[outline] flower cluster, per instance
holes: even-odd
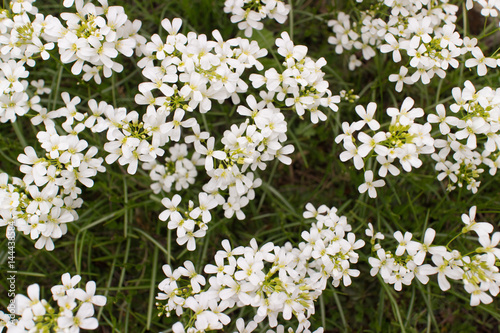
[[[211,215],[207,211],[221,205],[226,217],[244,219],[245,215],[242,210],[255,195],[253,190],[263,182],[253,173],[257,169],[265,170],[268,162],[277,159],[286,164],[290,164],[291,160],[287,155],[293,152],[293,146],[284,144],[287,139],[287,123],[282,109],[291,108],[301,116],[308,110],[314,123],[327,118],[318,107],[329,107],[335,111],[340,98],[329,91],[321,68],[325,63],[324,59],[314,61],[306,56],[307,47],[294,45],[286,33],[276,40],[279,54],[283,56],[287,67],[281,75],[274,69],[266,71],[265,76],[253,73],[249,76],[254,88],[260,88],[265,82],[267,90],[259,91],[260,102],[251,94],[245,99],[247,106],[242,105],[239,94],[248,92],[249,86],[241,79],[246,70],[254,68],[260,71],[264,69],[258,59],[266,55],[267,51],[259,47],[257,43],[240,38],[224,41],[218,31],[213,32],[214,41],[207,40],[206,36],[190,32],[186,35],[179,33],[182,21],[178,19],[170,20],[164,19],[161,24],[168,33],[165,42],[157,35],[152,35],[151,40],[141,49],[146,56],[138,63],[148,81],[141,83],[135,101],[140,105],[148,105],[141,123],[136,112],[125,113],[112,122],[116,128],[111,136],[108,128],[108,139],[113,140],[105,145],[105,150],[111,153],[106,160],[109,164],[116,160],[122,165],[129,164],[128,173],[136,173],[138,161],[147,162],[142,165],[145,170],[150,170],[154,192],[170,192],[174,183],[176,191],[186,188],[195,181],[197,175],[196,166],[203,165],[209,178],[199,196],[199,207],[190,202],[187,209],[178,206],[181,200],[164,198],[163,203],[167,209],[161,216],[162,220],[168,220],[168,228],[177,230],[179,244],[187,243],[189,251],[195,249],[194,238],[204,237]],[[228,99],[237,104],[236,112],[247,119],[240,124],[232,126],[224,132],[219,144],[209,132],[201,130],[202,126],[197,117],[198,112],[204,114],[212,110],[213,100],[222,103]],[[181,142],[168,149],[170,155],[165,156],[165,164],[156,161],[156,157],[165,154],[164,147],[168,142]],[[183,130],[187,130],[193,134],[184,135]]]
[[[68,232],[68,225],[79,218],[84,188],[92,188],[99,172],[105,172],[104,160],[129,174],[149,174],[152,197],[163,205],[158,217],[175,236],[178,244],[193,252],[199,239],[206,236],[209,226],[221,218],[245,220],[249,203],[258,196],[257,189],[265,183],[259,176],[274,160],[290,166],[295,148],[289,141],[289,124],[298,119],[311,121],[306,130],[317,128],[342,101],[353,103],[360,98],[353,89],[334,95],[324,74],[325,58],[311,58],[305,45],[296,45],[288,33],[282,32],[276,40],[275,69],[258,42],[239,37],[225,40],[217,29],[209,36],[192,32],[181,33],[181,19],[163,19],[160,24],[166,33],[140,36],[141,21],[130,21],[122,6],[108,6],[108,0],[63,0],[64,7],[75,9],[56,16],[39,14],[33,0],[12,0],[8,9],[0,9],[0,122],[8,129],[7,142],[16,134],[25,151],[18,155],[21,176],[0,172],[0,227],[7,225],[35,241],[35,249],[54,250],[56,241]],[[179,267],[163,265],[166,277],[158,286],[157,304],[160,315],[180,317],[171,330],[176,333],[227,329],[233,325],[241,333],[270,326],[268,333],[286,331],[279,321],[290,321],[288,331],[310,332],[316,302],[328,285],[347,287],[361,272],[353,267],[365,242],[357,239],[345,216],[339,216],[335,207],[307,205],[303,216],[310,224],[293,243],[278,244],[252,241],[244,247],[224,239],[212,262],[198,268],[188,259]],[[344,148],[339,157],[342,162],[353,161],[354,169],[364,171],[364,182],[357,189],[374,199],[388,174],[395,176],[423,166],[425,154],[435,161],[438,181],[448,181],[448,190],[464,187],[476,194],[484,170],[495,176],[500,164],[500,90],[487,87],[477,90],[469,80],[463,86],[453,88],[451,105],[439,104],[423,123],[424,112],[411,97],[377,115],[376,102],[354,106],[360,120],[342,123],[342,133],[334,140]],[[380,51],[404,66],[388,78],[400,93],[405,84],[428,83],[436,76],[443,79],[452,68],[471,69],[473,75],[483,76],[500,64],[496,56],[486,57],[474,38],[460,36],[458,0],[379,0],[364,12],[357,6],[350,16],[340,11],[329,23],[335,35],[328,38],[338,54],[353,50],[348,67],[353,70],[362,65],[359,54],[367,61]],[[476,222],[476,206],[461,216],[465,227],[445,245],[435,245],[436,231],[428,227],[418,242],[409,231],[395,231],[395,250],[387,251],[378,242],[386,238],[370,224],[366,234],[371,238],[370,273],[399,291],[417,279],[425,285],[434,274],[442,291],[452,288],[449,279],[460,281],[471,296],[469,304],[491,303],[500,291],[500,235],[489,222]],[[76,287],[82,278],[66,273],[51,291],[55,305],[41,298],[39,284],[28,286],[27,295],[15,296],[16,311],[0,312],[0,332],[77,332],[98,327],[93,305],[104,306],[107,298],[96,294],[96,283],[90,280],[84,289]],[[224,10],[247,38],[264,26],[262,20],[269,17],[283,24],[292,8],[282,0],[225,0]],[[123,81],[138,83],[132,99],[105,101],[107,88],[101,86],[95,95],[92,88],[125,69],[127,57],[143,75],[136,81],[132,74]],[[59,75],[52,81],[35,80],[30,76],[48,60],[58,63]],[[478,3],[484,16],[498,16],[500,0],[465,0],[464,9]],[[480,246],[451,246],[454,240],[474,230]],[[65,85],[75,78],[90,89],[84,94],[76,84],[68,94]],[[37,137],[22,132],[16,120],[32,126]],[[329,123],[333,126],[340,124],[339,118]],[[479,40],[490,33],[485,29]],[[124,283],[125,268],[119,280]]]
[[[0,57],[2,61],[0,65],[0,90],[2,94],[0,98],[0,122],[15,121],[17,116],[23,116],[31,109],[37,112],[42,112],[39,94],[46,92],[43,87],[43,82],[35,81],[31,83],[35,89],[29,89],[28,81],[23,79],[28,77],[29,73],[24,66],[34,67],[39,60],[44,61],[49,59],[51,55],[49,51],[57,45],[62,63],[75,63],[72,67],[72,73],[76,75],[84,71],[83,79],[89,81],[92,77],[97,83],[101,82],[100,74],[101,70],[105,77],[110,77],[113,71],[122,72],[123,66],[114,60],[120,53],[130,58],[137,44],[144,43],[144,38],[136,33],[140,27],[140,21],[130,22],[120,6],[108,6],[107,0],[101,0],[102,7],[80,0],[76,0],[77,13],[62,13],[61,17],[65,22],[64,26],[59,19],[50,15],[46,16],[37,13],[37,8],[32,5],[32,1],[13,2],[11,7],[12,13],[5,9],[0,12],[1,21],[0,34]]]
[[[469,10],[473,8],[474,4],[478,4],[480,6],[481,10],[480,9],[480,14],[486,17],[497,17],[498,15],[498,10],[500,10],[500,3],[497,1],[475,0],[467,0],[466,3],[466,9]]]
[[[334,96],[328,88],[329,84],[324,78],[324,72],[320,69],[326,65],[326,60],[322,57],[316,61],[307,56],[308,47],[301,45],[294,45],[287,32],[283,32],[280,38],[276,39],[276,46],[278,46],[278,53],[285,58],[283,65],[285,68],[281,74],[276,69],[272,68],[266,71],[264,75],[256,74],[252,74],[250,77],[253,87],[258,88],[265,84],[267,91],[267,99],[272,99],[276,94],[277,101],[282,102],[284,101],[285,107],[293,109],[301,118],[308,110],[310,113],[310,118],[312,123],[318,123],[319,120],[325,121],[327,117],[318,107],[330,108],[333,111],[338,111],[337,105],[340,101],[340,96],[336,95]]]
[[[373,9],[361,12],[360,23],[350,23],[351,17],[341,11],[338,15],[338,19],[329,21],[335,35],[329,38],[329,43],[335,45],[337,53],[353,49],[362,50],[363,58],[367,60],[375,56],[375,49],[379,49],[383,53],[392,53],[392,58],[395,63],[402,61],[402,51],[407,55],[410,69],[402,65],[398,74],[389,75],[389,81],[396,82],[396,91],[401,92],[404,84],[413,84],[419,81],[427,85],[435,75],[444,78],[449,67],[457,68],[459,64],[459,57],[465,54],[472,55],[465,62],[465,66],[470,68],[477,67],[477,75],[484,76],[487,72],[487,66],[493,68],[497,67],[497,59],[486,57],[478,46],[476,38],[462,37],[457,31],[454,23],[457,19],[458,6],[450,4],[447,0],[442,0],[435,2],[425,0],[411,1],[403,1],[385,0]],[[353,54],[349,63],[349,68],[353,70],[362,64]]]
[[[92,179],[99,172],[104,172],[103,159],[95,157],[98,151],[97,147],[89,145],[87,141],[79,137],[79,133],[88,127],[93,129],[97,126],[104,126],[102,122],[96,122],[92,115],[78,112],[76,108],[80,101],[79,97],[71,98],[69,94],[65,92],[61,94],[64,104],[62,108],[48,112],[46,108],[41,108],[31,120],[32,124],[38,126],[43,126],[45,130],[39,130],[37,136],[38,142],[45,153],[40,157],[32,146],[25,147],[24,154],[18,155],[18,160],[21,164],[20,170],[24,175],[23,180],[13,177],[9,183],[7,174],[1,173],[0,192],[0,225],[3,226],[13,222],[17,230],[37,240],[34,247],[41,249],[54,250],[53,240],[62,237],[67,231],[66,223],[79,219],[76,210],[81,207],[83,200],[79,197],[82,192],[80,183],[87,187],[92,187],[94,183]],[[60,126],[66,134],[62,136],[56,128],[56,122],[59,127],[59,119],[64,120]],[[96,104],[94,100],[90,100],[89,106]]]
[[[87,282],[85,290],[76,287],[82,278],[78,275],[71,277],[69,273],[64,273],[61,278],[62,284],[51,287],[52,299],[57,302],[57,306],[53,307],[49,302],[44,299],[40,299],[40,288],[38,284],[30,285],[27,290],[28,296],[17,294],[11,305],[14,310],[10,313],[14,313],[20,317],[14,319],[10,316],[0,311],[0,328],[7,327],[7,333],[50,332],[80,332],[80,329],[93,330],[98,327],[98,322],[94,315],[94,306],[104,306],[107,301],[106,296],[96,295],[96,285],[94,281]]]
[[[251,37],[253,33],[253,29],[262,30],[264,26],[261,20],[268,17],[277,21],[278,23],[283,24],[286,20],[290,11],[290,5],[286,4],[281,0],[226,0],[224,4],[224,13],[231,13],[231,22],[238,23],[238,28],[244,31],[245,37]]]
[[[193,184],[198,174],[196,167],[204,165],[209,180],[201,189],[198,208],[190,201],[182,219],[176,214],[162,214],[163,220],[169,218],[169,228],[177,230],[179,244],[187,243],[190,250],[195,248],[194,238],[203,236],[212,217],[207,211],[221,205],[226,217],[246,218],[242,210],[255,196],[254,189],[263,183],[253,172],[257,169],[264,170],[270,161],[277,159],[286,164],[292,163],[289,155],[295,149],[286,143],[287,124],[283,110],[292,109],[301,117],[309,110],[312,123],[327,119],[319,107],[328,107],[336,111],[340,97],[331,94],[321,69],[326,63],[324,59],[314,61],[307,56],[307,47],[293,44],[286,32],[276,40],[279,54],[285,58],[283,75],[272,69],[262,74],[250,74],[254,89],[266,84],[266,90],[258,92],[261,102],[252,95],[246,97],[247,107],[241,104],[240,94],[248,92],[249,87],[241,77],[252,67],[261,72],[265,67],[257,60],[268,53],[255,42],[240,38],[224,41],[218,31],[213,32],[215,42],[191,32],[186,35],[179,33],[182,22],[178,19],[161,21],[168,34],[165,41],[155,34],[149,42],[134,33],[141,24],[131,24],[121,7],[108,7],[106,0],[100,1],[102,7],[78,0],[74,4],[78,13],[63,13],[64,26],[54,17],[45,18],[42,36],[58,45],[62,63],[73,63],[72,73],[78,75],[82,69],[98,73],[101,69],[106,77],[123,67],[116,61],[117,51],[131,57],[134,48],[143,58],[138,62],[146,81],[139,84],[139,93],[135,97],[136,104],[146,107],[145,112],[129,111],[123,107],[114,107],[103,101],[89,100],[87,113],[80,104],[81,99],[65,92],[61,94],[65,106],[56,110],[48,110],[38,105],[38,95],[47,91],[41,82],[33,84],[37,89],[29,104],[34,114],[30,122],[46,127],[36,135],[47,156],[39,158],[30,146],[20,158],[22,172],[26,174],[23,185],[16,185],[17,191],[27,190],[19,206],[8,206],[2,224],[14,219],[21,231],[35,239],[42,235],[35,247],[53,249],[52,239],[60,237],[67,231],[63,223],[77,219],[74,209],[81,206],[79,182],[88,187],[93,185],[91,178],[104,169],[101,158],[93,158],[98,148],[92,147],[85,153],[88,143],[79,137],[79,133],[89,128],[92,132],[106,132],[107,141],[103,146],[108,164],[116,162],[127,167],[127,173],[135,174],[140,166],[149,171],[154,193],[184,190]],[[229,99],[237,105],[237,113],[247,119],[225,131],[220,143],[206,131],[202,131],[198,115],[212,111],[214,102],[223,103]],[[2,82],[4,90],[15,95],[28,85],[23,81],[15,81],[29,75],[22,62],[10,61],[2,67],[5,78]],[[47,228],[45,217],[53,206],[71,212],[72,219],[57,220],[57,216],[51,217],[57,227]],[[6,121],[27,112],[29,108],[6,112]],[[62,136],[56,127],[60,125],[67,134]],[[9,197],[8,191],[1,191],[2,195]],[[22,91],[23,99],[27,99],[27,93]],[[74,5],[71,0],[64,5]],[[164,156],[164,163],[157,160]]]
[[[11,2],[11,11],[4,9],[0,9],[0,59],[5,63],[11,60],[18,62],[22,65],[26,64],[31,67],[34,67],[37,59],[47,60],[50,56],[49,51],[54,48],[54,43],[47,39],[46,29],[51,27],[52,16],[45,17],[41,14],[37,13],[38,9],[32,5],[33,0],[18,2]]]
[[[41,249],[54,250],[53,240],[59,238],[67,232],[66,223],[78,220],[78,215],[74,209],[80,208],[83,202],[79,197],[81,191],[78,182],[88,187],[93,186],[93,177],[99,172],[105,171],[102,158],[94,158],[97,152],[97,147],[91,147],[86,151],[88,144],[85,140],[80,140],[76,134],[59,135],[53,127],[47,127],[47,131],[40,131],[37,136],[42,148],[47,152],[40,158],[32,146],[25,147],[24,154],[19,154],[18,161],[22,163],[20,169],[25,175],[22,180],[14,176],[9,183],[8,175],[4,173],[0,174],[0,225],[3,226],[13,222],[17,230],[37,240],[34,247]],[[66,128],[72,128],[68,124]]]
[[[380,130],[380,123],[374,118],[377,104],[372,102],[367,105],[366,109],[361,105],[357,105],[355,109],[361,120],[350,124],[345,121],[342,125],[343,133],[334,138],[337,143],[342,143],[345,150],[340,155],[340,160],[344,162],[353,159],[354,167],[359,170],[369,165],[375,171],[376,165],[366,162],[376,155],[379,177],[386,177],[388,172],[395,176],[399,175],[400,169],[393,163],[397,160],[405,172],[411,172],[412,168],[419,168],[422,164],[419,154],[431,154],[434,150],[434,140],[430,134],[432,127],[429,123],[421,124],[416,123],[415,120],[424,116],[424,111],[420,108],[413,108],[414,100],[408,96],[403,102],[400,109],[394,108],[387,108],[386,112],[392,118],[387,131]],[[371,198],[376,197],[375,187],[383,186],[383,183],[373,183],[373,171],[369,170],[365,174],[365,185],[359,188],[362,193],[368,190]],[[371,136],[361,131],[366,124],[375,133]]]
[[[152,181],[151,188],[155,194],[161,193],[159,191],[171,192],[173,187],[177,191],[187,188],[195,182],[195,179],[198,174],[196,166],[201,165],[204,161],[197,152],[192,153],[192,157],[188,157],[188,144],[176,144],[169,148],[169,156],[165,157],[165,164],[160,164],[156,160],[144,163],[142,167],[146,170],[150,170],[150,177]]]
[[[374,232],[371,223],[365,234],[371,237],[372,250],[376,256],[368,258],[372,268],[370,272],[372,276],[379,274],[385,283],[392,284],[397,291],[402,290],[402,285],[410,285],[415,278],[425,285],[429,280],[429,275],[437,274],[437,278],[440,289],[444,291],[448,290],[451,286],[448,279],[461,280],[466,291],[471,294],[470,305],[475,306],[481,303],[487,304],[492,302],[494,297],[498,295],[500,288],[500,278],[498,266],[500,258],[500,249],[497,245],[500,241],[500,232],[493,233],[493,225],[487,222],[479,222],[475,220],[477,207],[473,206],[467,214],[462,214],[462,220],[465,225],[462,229],[461,233],[457,235],[444,246],[433,244],[436,233],[434,229],[429,228],[425,231],[423,242],[412,240],[413,234],[408,232],[395,231],[394,237],[398,243],[395,253],[383,249],[376,241],[384,239],[384,235]],[[477,234],[480,246],[475,249],[464,254],[458,250],[449,248],[452,241],[459,237],[473,231]],[[432,263],[427,263],[426,259],[429,255]]]
[[[440,172],[438,176],[439,180],[449,179],[448,190],[450,191],[456,188],[455,184],[461,187],[465,184],[468,189],[475,193],[480,185],[478,179],[483,171],[482,166],[489,167],[489,174],[495,175],[500,164],[500,137],[498,133],[500,129],[500,91],[486,86],[477,92],[471,81],[466,81],[463,89],[456,87],[451,90],[455,102],[448,107],[452,115],[447,115],[447,111],[444,105],[440,104],[435,107],[437,115],[431,114],[427,117],[430,123],[438,123],[440,132],[447,139],[436,139],[434,145],[439,151],[431,156],[436,162],[436,170]]]
[[[0,97],[0,122],[5,123],[9,121],[14,122],[17,116],[21,116],[27,113],[31,107],[40,108],[39,103],[40,97],[34,96],[31,101],[28,92],[27,94],[28,81],[19,79],[28,77],[29,73],[25,69],[22,62],[17,62],[14,60],[10,60],[7,62],[0,63],[0,89],[3,93]]]
[[[75,0],[74,3],[77,13],[61,13],[62,24],[57,18],[51,18],[45,32],[49,40],[57,43],[61,61],[64,65],[73,63],[71,71],[74,75],[78,75],[84,70],[83,80],[88,81],[93,78],[96,83],[101,84],[101,72],[107,79],[114,73],[123,71],[123,65],[115,60],[121,54],[129,58],[133,55],[137,45],[141,45],[145,42],[145,38],[137,33],[141,26],[141,22],[137,20],[131,23],[121,6],[108,6],[107,0],[99,0],[101,6],[97,6],[92,3],[81,0]],[[73,6],[73,1],[69,2],[65,1],[67,7]]]
[[[36,14],[37,9],[31,5],[31,1],[25,1],[21,3],[16,3],[11,6],[12,12],[5,9],[0,10],[0,93],[0,122],[4,123],[9,121],[14,122],[17,116],[23,116],[31,109],[38,111],[42,108],[39,95],[51,92],[43,87],[44,81],[31,81],[32,89],[28,80],[29,72],[24,65],[34,67],[38,58],[45,60],[49,58],[49,53],[46,51],[54,48],[54,42],[42,42],[47,20],[40,14]]]
[[[250,332],[261,322],[267,318],[271,327],[277,327],[279,314],[285,321],[295,317],[299,323],[296,332],[310,332],[308,319],[315,311],[314,302],[326,287],[328,279],[332,277],[332,284],[337,288],[342,281],[345,286],[351,285],[351,277],[359,276],[359,271],[351,268],[351,264],[356,263],[358,259],[356,250],[364,246],[364,241],[355,239],[345,216],[338,216],[336,207],[328,208],[323,205],[317,209],[311,204],[307,204],[304,218],[315,218],[309,231],[302,232],[303,241],[295,247],[288,243],[281,247],[269,242],[259,247],[255,239],[251,239],[250,246],[231,248],[228,239],[222,242],[223,250],[218,251],[215,256],[215,264],[209,264],[204,267],[204,272],[212,276],[207,278],[197,273],[193,264],[189,261],[184,262],[184,266],[172,270],[171,266],[165,264],[162,269],[167,277],[159,285],[160,292],[157,297],[159,310],[169,316],[171,312],[185,319],[173,326],[174,332],[183,332],[194,328],[196,331],[211,330],[219,330],[230,323],[230,318],[223,312],[227,309],[248,306],[256,308],[256,314],[246,327],[246,332]],[[244,326],[243,319],[239,318],[236,325],[241,332]]]

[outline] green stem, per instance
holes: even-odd
[[[147,316],[147,321],[146,328],[148,331],[150,330],[152,314],[153,309],[155,292],[154,292],[156,285],[156,277],[158,258],[158,247],[154,247],[153,260],[153,265],[151,279],[149,294],[149,300]]]
[[[16,134],[16,135],[19,140],[19,141],[23,147],[27,147],[28,145],[26,140],[19,126],[19,122],[15,121],[17,122],[13,122],[12,125]]]

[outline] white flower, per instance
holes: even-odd
[[[466,60],[465,65],[465,66],[469,68],[478,66],[477,67],[477,72],[479,76],[483,76],[487,74],[487,70],[486,66],[493,68],[497,67],[497,63],[496,59],[484,57],[483,53],[479,47],[475,47],[471,52],[474,57],[475,58],[468,59]]]
[[[472,206],[469,211],[469,214],[462,214],[461,218],[466,227],[463,228],[462,232],[464,233],[468,232],[472,230],[476,232],[479,237],[490,234],[493,230],[493,225],[487,222],[476,222],[475,220],[476,210],[476,206]]]
[[[455,265],[451,266],[450,263],[452,263],[454,259],[446,260],[440,255],[433,255],[432,260],[436,266],[434,270],[435,271],[430,274],[434,274],[436,271],[438,275],[438,284],[442,291],[448,290],[451,286],[446,277],[453,279],[458,280],[462,278],[463,270]]]
[[[457,125],[458,128],[462,128],[463,129],[455,133],[457,139],[460,140],[467,138],[467,147],[471,149],[475,149],[477,147],[477,143],[476,134],[482,134],[488,132],[490,128],[490,124],[486,122],[483,118],[477,117],[472,118],[465,121],[459,121]]]
[[[201,291],[201,286],[204,286],[206,282],[204,277],[196,272],[196,270],[192,262],[190,261],[185,261],[184,263],[184,267],[180,267],[178,268],[178,272],[183,276],[189,277],[191,285],[193,289],[193,292],[198,293]]]
[[[486,284],[476,285],[478,284],[467,283],[469,284],[464,284],[464,289],[471,294],[470,305],[472,306],[476,306],[480,304],[480,303],[489,304],[493,302],[493,298],[485,292],[489,291],[488,290],[488,285]]]
[[[406,250],[406,249],[410,242],[413,235],[409,232],[405,232],[404,237],[401,231],[397,231],[394,233],[394,237],[398,242],[399,243],[395,253],[398,256],[402,256]]]
[[[220,160],[224,160],[227,156],[225,152],[218,150],[214,150],[215,141],[215,137],[210,137],[207,141],[206,147],[202,145],[199,141],[195,141],[195,148],[198,153],[206,156],[205,161],[205,167],[206,171],[210,171],[214,169],[214,163],[213,158]]]
[[[393,34],[389,33],[385,35],[385,39],[388,44],[384,44],[380,46],[380,51],[383,53],[394,52],[392,53],[393,61],[396,63],[400,61],[401,61],[400,44],[400,42],[395,38]]]
[[[361,193],[368,191],[369,197],[374,198],[378,197],[377,196],[376,188],[378,187],[382,187],[386,184],[384,180],[379,180],[373,181],[373,173],[371,170],[367,170],[364,175],[365,179],[365,183],[361,184],[358,188],[358,191]]]
[[[236,322],[236,327],[239,333],[250,333],[254,331],[257,327],[257,323],[254,321],[249,321],[247,325],[245,327],[245,324],[244,319],[240,318],[238,318]]]
[[[23,315],[23,318],[26,311],[32,312],[33,316],[40,316],[45,315],[46,311],[40,299],[40,288],[38,284],[33,284],[28,287],[27,292],[29,298],[21,294],[17,294],[15,298],[16,302],[16,314]]]
[[[339,157],[342,162],[344,162],[352,158],[354,163],[355,168],[359,170],[363,168],[364,164],[364,160],[362,159],[370,152],[367,150],[360,151],[359,149],[352,141],[344,140],[343,146],[346,151],[342,152]]]
[[[389,75],[388,80],[392,82],[396,82],[396,86],[395,89],[397,92],[401,92],[403,88],[403,84],[414,84],[414,80],[409,76],[405,76],[408,74],[408,70],[405,66],[401,66],[400,69],[399,74],[393,74]]]
[[[497,247],[500,241],[500,232],[496,232],[491,235],[491,239],[489,234],[483,234],[479,237],[479,241],[482,247],[478,248],[476,251],[480,253],[486,253],[486,260],[490,266],[494,266],[496,259],[500,260],[500,248]]]
[[[83,303],[79,309],[76,315],[72,317],[64,316],[59,317],[57,320],[59,327],[64,328],[69,328],[73,330],[78,327],[84,329],[93,330],[98,327],[98,322],[96,318],[92,317],[94,314],[94,309],[92,305],[88,303]]]
[[[96,289],[96,283],[93,281],[89,281],[86,285],[86,290],[78,289],[75,292],[75,298],[83,302],[86,302],[91,303],[98,306],[103,306],[106,304],[107,300],[105,296],[99,295],[95,295]]]
[[[67,294],[72,294],[74,290],[74,287],[79,283],[81,279],[81,275],[76,275],[72,277],[71,277],[69,273],[64,273],[61,277],[62,285],[57,285],[51,288],[51,291],[53,295],[54,300],[57,300],[58,298],[63,296]]]
[[[394,108],[387,108],[386,113],[393,118],[392,122],[398,122],[402,125],[406,126],[413,122],[414,118],[421,117],[425,114],[424,113],[423,109],[419,108],[413,108],[414,104],[414,100],[410,97],[407,97],[403,102],[400,109]]]
[[[369,263],[372,268],[370,271],[370,276],[375,276],[380,270],[380,274],[384,280],[388,278],[393,270],[394,264],[394,260],[389,251],[389,255],[382,247],[376,251],[378,258],[369,257]]]
[[[446,117],[446,112],[445,108],[443,104],[438,104],[436,108],[437,115],[431,114],[428,115],[427,119],[429,123],[439,123],[439,127],[441,134],[445,135],[449,133],[450,129],[449,124],[456,124],[456,121],[458,121],[458,118],[451,116]]]
[[[385,156],[378,155],[376,159],[379,164],[381,165],[378,174],[381,177],[385,177],[387,176],[387,172],[389,172],[394,176],[396,176],[400,174],[400,170],[394,165],[393,165],[391,160],[386,158]]]
[[[386,237],[381,233],[379,232],[375,233],[374,230],[372,223],[368,223],[368,227],[365,231],[365,234],[373,240],[379,239],[382,240]]]
[[[182,217],[178,211],[177,207],[181,201],[182,199],[180,195],[176,194],[172,197],[172,199],[167,198],[163,198],[161,202],[167,209],[160,213],[159,218],[160,220],[165,221],[170,218],[171,220],[178,219],[182,219]]]
[[[380,124],[374,118],[375,112],[377,107],[377,103],[371,102],[367,105],[366,112],[365,109],[362,105],[357,105],[355,108],[356,113],[363,119],[359,121],[362,125],[367,124],[370,128],[371,130],[375,131],[379,129],[380,128]]]
[[[200,229],[194,232],[190,231],[186,231],[184,235],[177,238],[177,242],[179,245],[183,245],[187,243],[186,247],[188,251],[194,251],[196,248],[196,242],[195,238],[201,238],[205,236],[206,234],[206,230]]]
[[[193,209],[189,214],[191,218],[195,219],[199,217],[200,215],[202,216],[202,220],[204,223],[208,223],[212,219],[211,215],[209,211],[217,206],[218,204],[214,197],[204,192],[200,192],[199,195],[199,206]]]

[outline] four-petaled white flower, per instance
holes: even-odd
[[[366,193],[364,192],[368,191],[369,197],[372,198],[376,198],[377,196],[376,188],[385,186],[385,181],[381,179],[379,180],[374,181],[373,178],[373,171],[369,170],[365,171],[364,178],[365,178],[365,182],[358,187],[358,191],[361,193]]]

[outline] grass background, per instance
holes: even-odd
[[[379,197],[374,200],[358,193],[357,186],[363,182],[363,172],[337,159],[342,149],[332,140],[339,132],[341,122],[355,120],[355,104],[378,103],[378,120],[382,123],[390,121],[380,110],[399,105],[406,96],[411,96],[429,114],[437,104],[450,102],[450,89],[470,79],[478,89],[487,85],[496,88],[499,84],[499,73],[493,70],[483,79],[463,67],[449,72],[445,80],[433,79],[430,85],[415,84],[398,95],[387,78],[389,74],[398,72],[399,66],[389,61],[390,56],[379,54],[354,72],[347,71],[348,55],[337,55],[327,41],[330,32],[325,23],[341,9],[356,16],[359,9],[368,8],[367,4],[356,5],[355,1],[293,0],[289,21],[282,25],[266,21],[266,30],[254,32],[254,38],[262,45],[270,48],[283,29],[289,32],[296,44],[308,45],[311,58],[325,57],[328,63],[324,70],[332,92],[353,89],[361,98],[355,103],[342,102],[338,113],[329,113],[327,122],[314,125],[291,113],[287,114],[289,140],[296,148],[291,167],[273,161],[260,176],[265,182],[256,192],[256,199],[245,208],[247,220],[225,219],[221,209],[217,210],[206,237],[198,241],[196,251],[191,253],[176,244],[175,237],[157,217],[163,206],[159,202],[164,194],[154,195],[149,187],[150,179],[143,170],[131,177],[119,165],[106,166],[107,172],[95,177],[95,186],[83,192],[84,205],[78,212],[81,219],[68,225],[69,233],[57,242],[53,252],[35,250],[31,239],[19,234],[16,241],[17,290],[25,294],[28,284],[39,283],[46,298],[50,298],[50,287],[58,282],[62,273],[81,274],[84,281],[95,280],[100,294],[108,296],[108,304],[97,313],[100,325],[96,332],[169,332],[176,318],[158,318],[155,303],[158,283],[164,278],[161,266],[167,262],[175,267],[190,259],[200,271],[220,247],[221,240],[228,238],[233,245],[247,245],[252,237],[260,243],[271,241],[279,245],[287,241],[300,243],[300,233],[310,226],[301,216],[305,204],[336,206],[347,217],[358,237],[363,237],[368,221],[389,237],[396,230],[411,231],[416,239],[422,239],[424,230],[429,226],[437,230],[436,243],[445,244],[462,228],[460,215],[474,205],[478,205],[478,219],[494,223],[497,231],[500,209],[499,179],[484,173],[479,191],[475,196],[463,188],[448,194],[444,185],[437,181],[432,160],[425,157],[423,166],[412,173],[386,179],[387,186],[378,191]],[[349,288],[329,286],[317,302],[312,327],[323,326],[327,332],[499,332],[500,308],[498,303],[470,308],[468,295],[459,283],[453,283],[451,290],[443,295],[433,277],[425,287],[417,282],[399,292],[370,275],[367,261],[370,251],[368,244],[362,251],[360,261],[355,267],[362,271]],[[223,0],[139,1],[109,1],[111,5],[122,5],[131,20],[140,19],[143,23],[141,34],[148,36],[156,32],[165,37],[160,25],[161,19],[179,17],[184,21],[182,30],[208,34],[217,28],[225,39],[242,35],[223,11]],[[69,69],[55,61],[39,64],[29,79],[45,79],[53,92],[41,102],[53,110],[62,107],[60,92],[65,91],[82,98],[82,107],[92,98],[142,112],[133,102],[142,78],[134,60],[124,59],[125,70],[98,86],[92,82],[76,82]],[[16,158],[28,144],[41,151],[36,139],[37,128],[25,116],[14,124],[21,130],[16,134],[11,124],[0,124],[0,170],[14,176],[21,176]],[[218,137],[231,125],[232,104],[214,105],[214,109],[206,115],[210,132]],[[45,0],[36,2],[42,14],[57,15],[64,10],[58,1]],[[494,22],[486,22],[486,31],[471,31],[467,16],[460,15],[461,34],[489,34],[495,30]],[[103,147],[103,135],[82,132],[89,145]],[[457,249],[464,250],[476,244],[473,238],[454,242]],[[235,309],[231,318],[252,317],[252,309]],[[5,267],[7,259],[5,239],[0,244],[0,264]],[[184,197],[196,197],[200,187],[196,185],[180,194]],[[499,45],[484,39],[491,55]],[[4,308],[9,301],[5,292],[0,292],[0,303]],[[264,61],[266,66],[280,66],[270,57]],[[0,282],[0,290],[8,288],[4,277]],[[257,329],[264,332],[267,328],[264,321]],[[235,329],[234,322],[224,330],[230,332]],[[99,156],[106,156],[101,147]]]

